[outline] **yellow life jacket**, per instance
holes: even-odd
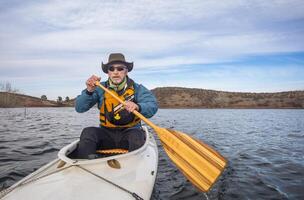
[[[139,123],[140,119],[132,113],[130,113],[124,108],[125,107],[109,94],[105,92],[102,104],[100,108],[100,122],[101,126],[112,128],[123,128],[132,127]],[[124,101],[135,101],[135,95],[134,82],[130,79],[128,77],[126,88],[119,92],[118,93],[113,90],[112,90],[118,97]],[[107,81],[105,87],[109,88]]]

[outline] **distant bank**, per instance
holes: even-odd
[[[188,88],[172,87],[165,87],[161,88],[157,88],[152,90],[156,96],[158,100],[159,106],[162,108],[304,108],[304,91],[293,91],[273,93],[252,93],[230,92],[217,91],[213,90],[197,89]]]
[[[304,108],[304,91],[293,91],[273,93],[252,93],[230,92],[216,91],[212,90],[198,89],[174,87],[163,87],[161,88],[157,88],[152,90],[158,101],[160,108]],[[67,102],[65,101],[59,102],[47,100],[43,100],[39,98],[25,95],[4,92],[0,92],[0,107],[65,107],[74,106],[75,98]]]
[[[0,92],[0,107],[4,108],[19,107],[66,107],[73,106],[74,104],[74,100],[71,100],[67,102],[66,101],[58,102],[50,100],[43,100],[40,98],[30,96],[21,94],[5,92]]]

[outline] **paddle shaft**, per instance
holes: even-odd
[[[116,95],[111,91],[104,86],[98,82],[96,82],[95,85],[99,86],[101,88],[106,92],[108,93],[114,98],[121,103],[121,104],[126,105],[126,102],[125,102]],[[133,113],[134,114],[142,120],[148,125],[154,129],[158,128],[157,127],[156,125],[149,120],[136,110],[134,110]]]

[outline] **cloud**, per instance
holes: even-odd
[[[38,76],[47,79],[58,77],[59,81],[64,77],[75,77],[74,81],[79,80],[84,76],[99,72],[101,61],[106,62],[109,52],[124,52],[128,61],[134,61],[139,72],[185,73],[186,66],[198,66],[202,68],[208,64],[210,68],[225,63],[234,63],[246,57],[261,55],[285,54],[304,51],[303,40],[304,30],[302,22],[304,18],[304,5],[301,0],[279,1],[264,1],[260,0],[244,1],[203,1],[199,0],[169,1],[152,0],[136,1],[121,0],[115,1],[101,1],[97,0],[87,1],[82,0],[68,1],[6,1],[0,2],[0,21],[2,25],[0,29],[0,79],[17,79],[21,81],[31,77],[34,82]],[[222,73],[223,77],[228,76],[234,72],[235,68],[229,68],[230,72]],[[173,80],[168,80],[164,85],[168,84]],[[176,83],[180,82],[175,79]]]
[[[3,27],[2,41],[11,54],[13,50],[40,51],[48,51],[53,54],[54,51],[90,53],[103,53],[113,49],[123,50],[135,56],[144,57],[140,54],[169,54],[173,55],[178,51],[187,51],[189,55],[204,51],[209,55],[213,53],[218,55],[215,59],[219,60],[223,54],[235,52],[235,54],[262,53],[269,51],[298,51],[303,49],[298,42],[303,40],[301,36],[304,30],[290,30],[278,31],[271,27],[263,27],[270,23],[287,21],[295,19],[303,19],[304,15],[301,11],[303,5],[298,1],[278,1],[269,3],[261,1],[254,1],[246,2],[232,1],[220,3],[213,1],[182,1],[178,2],[172,1],[95,1],[60,1],[38,2],[34,1],[30,4],[26,4],[6,13],[7,18],[13,18],[21,27],[21,31],[26,37],[20,37],[18,28],[12,33],[7,33]]]
[[[236,34],[232,35],[215,35],[211,36],[203,34],[197,31],[166,32],[160,31],[149,31],[145,30],[137,31],[106,31],[102,32],[86,30],[79,30],[77,31],[67,31],[43,34],[27,38],[19,43],[19,47],[14,46],[14,50],[19,49],[19,52],[31,56],[36,57],[37,51],[40,54],[49,54],[48,65],[65,65],[65,63],[60,61],[63,53],[67,57],[71,57],[75,55],[81,55],[85,56],[94,55],[100,55],[96,62],[100,62],[100,58],[105,58],[108,52],[115,50],[124,52],[139,63],[139,67],[154,67],[185,64],[207,63],[222,62],[250,54],[257,55],[255,54],[303,51],[304,47],[298,42],[302,40],[301,36],[291,33],[277,34],[266,32],[262,32],[243,35]],[[30,59],[34,67],[38,61],[34,59]],[[22,59],[19,61],[13,60],[12,63],[23,62]],[[1,57],[5,57],[5,51]],[[84,60],[79,60],[80,63]],[[155,54],[159,57],[154,56]]]
[[[198,0],[170,1],[153,0],[135,1],[100,1],[96,0],[88,1],[58,1],[39,2],[35,2],[24,7],[19,7],[22,12],[20,11],[29,20],[43,23],[54,27],[75,28],[94,26],[101,29],[108,28],[125,28],[129,27],[142,28],[148,27],[163,28],[167,26],[171,29],[173,24],[173,28],[183,27],[188,24],[201,22],[201,28],[205,24],[213,24],[216,18],[219,23],[232,23],[232,25],[239,24],[236,22],[246,22],[249,24],[257,24],[262,21],[283,21],[303,18],[303,3],[298,0],[269,2],[260,0],[250,1],[227,1],[219,3],[211,0],[203,1]]]

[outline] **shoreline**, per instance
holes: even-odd
[[[151,90],[151,91],[156,97],[159,108],[164,109],[304,109],[304,91],[294,91],[274,93],[251,93],[229,92],[216,91],[201,89],[170,87],[166,87],[162,88],[158,88]],[[37,107],[74,107],[75,103],[75,98],[64,101],[56,101],[38,98],[22,94],[4,92],[0,92],[0,108]]]

